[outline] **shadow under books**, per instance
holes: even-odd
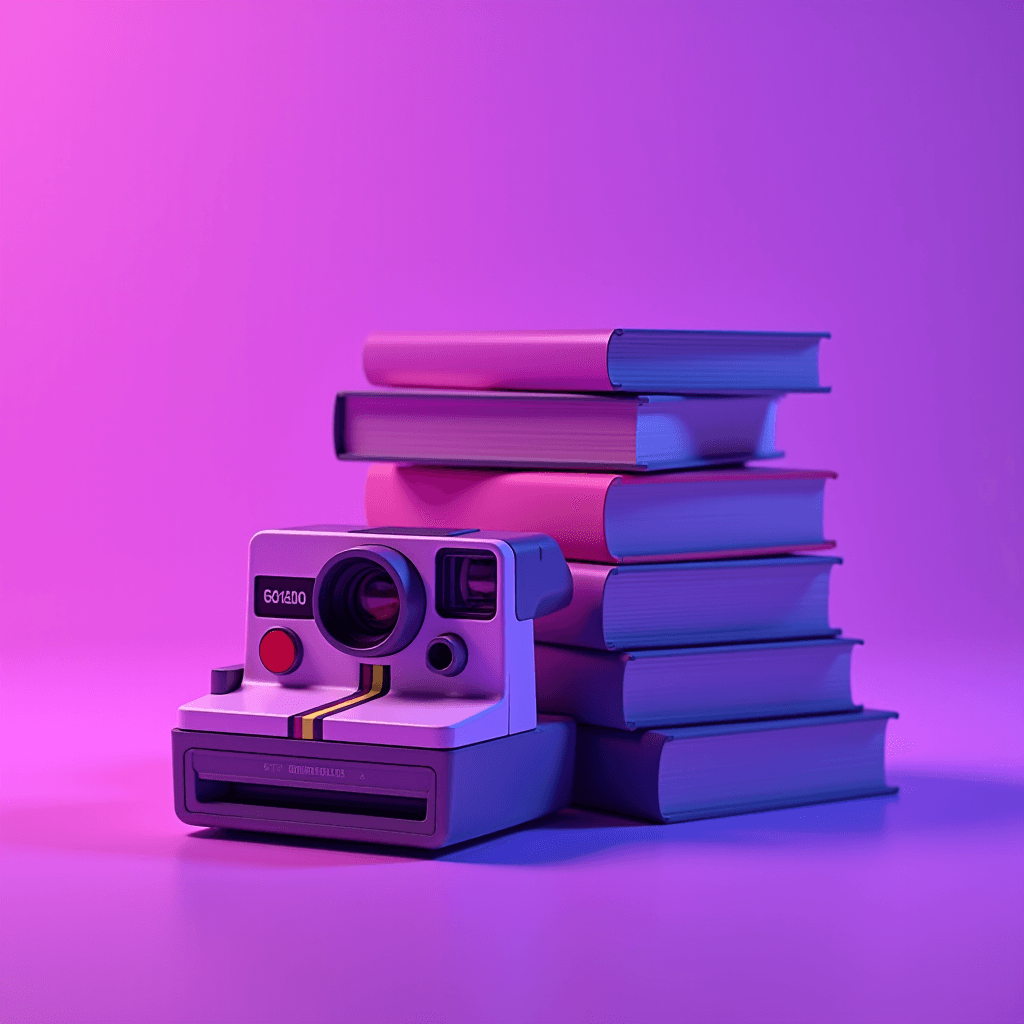
[[[964,778],[950,774],[908,772],[895,776],[899,794],[663,825],[650,824],[588,810],[568,809],[532,826],[440,853],[439,860],[476,863],[541,864],[575,859],[628,848],[729,846],[733,848],[810,847],[849,843],[890,841],[917,836],[949,835],[1024,825],[1024,783]]]

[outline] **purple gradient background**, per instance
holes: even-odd
[[[0,655],[4,690],[3,1018],[14,1021],[259,1020],[1023,1020],[1022,629],[1024,374],[1024,7],[1016,3],[812,3],[2,4],[1,130],[2,454]],[[837,469],[826,520],[847,562],[834,576],[833,622],[869,642],[856,656],[855,695],[901,712],[889,749],[899,798],[655,829],[578,812],[434,859],[302,843],[207,841],[176,821],[170,808],[166,734],[178,704],[204,690],[209,666],[240,659],[247,539],[256,529],[302,521],[361,520],[363,468],[336,463],[329,440],[333,392],[362,385],[359,348],[368,330],[602,326],[829,329],[822,371],[834,394],[786,399],[779,430],[791,464]]]

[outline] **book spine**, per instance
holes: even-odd
[[[577,729],[576,766],[573,801],[576,805],[604,810],[659,823],[666,821],[661,809],[659,788],[661,755],[667,738],[658,732],[627,734],[579,725]]]
[[[345,405],[345,396],[342,392],[336,395],[334,411],[333,426],[333,437],[336,456],[340,459],[347,453],[345,431],[346,410]]]
[[[608,346],[612,330],[589,331],[513,332],[446,334],[370,334],[363,349],[364,372],[371,383],[383,386],[558,391],[615,391],[608,375]]]
[[[630,728],[625,718],[624,695],[624,677],[629,656],[536,644],[535,649],[536,679],[538,709],[544,713],[568,715],[580,721],[622,730]]]
[[[511,473],[384,463],[372,466],[366,482],[365,503],[368,526],[398,525],[457,528],[470,527],[497,530],[540,532],[553,537],[567,559],[608,563],[616,561],[606,544],[604,508],[608,489],[619,477],[606,474],[573,474],[527,471]]]

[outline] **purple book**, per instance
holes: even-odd
[[[851,685],[851,653],[858,640],[837,637],[831,638],[612,652],[539,644],[535,648],[537,701],[541,711],[572,716],[579,723],[629,730],[761,718],[769,718],[852,710]]]
[[[537,642],[605,650],[631,651],[641,649],[829,637],[840,631],[829,626],[828,591],[830,569],[841,560],[832,556],[786,555],[775,557],[610,566],[570,561],[574,592],[569,606],[534,621]]]
[[[649,396],[457,391],[394,391],[338,394],[334,425],[335,450],[339,459],[431,463],[448,465],[633,471],[664,470],[737,463],[780,455],[774,444],[777,394],[742,397],[653,395]]]
[[[884,765],[885,732],[888,719],[897,717],[894,712],[858,709],[840,714],[653,730],[629,733],[584,726],[578,727],[574,803],[656,822],[675,822],[897,792],[886,783]]]

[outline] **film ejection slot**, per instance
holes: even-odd
[[[326,820],[337,815],[420,823],[418,830],[433,828],[434,772],[424,767],[251,755],[200,749],[188,752],[187,804],[214,814],[229,815],[243,809],[268,820]]]

